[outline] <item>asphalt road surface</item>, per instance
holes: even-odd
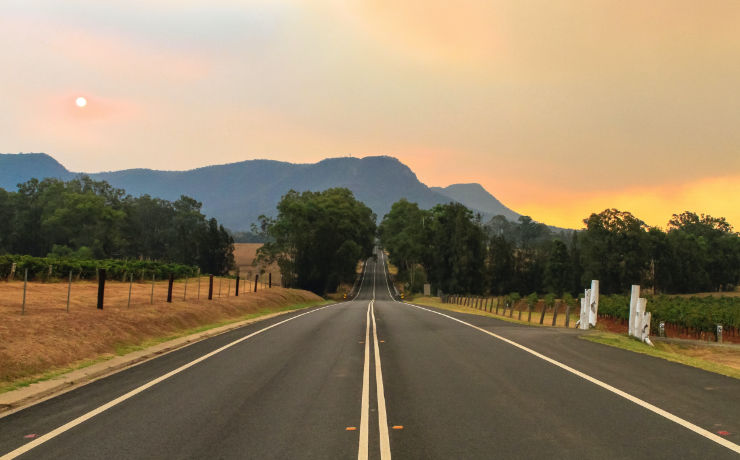
[[[297,312],[254,324],[186,347],[0,419],[0,458],[82,459],[195,458],[281,458],[292,459],[397,458],[450,459],[473,458],[739,458],[740,454],[740,382],[730,378],[581,340],[578,331],[520,326],[490,318],[404,304],[393,300],[386,279],[382,253],[369,261],[357,297],[352,301]]]

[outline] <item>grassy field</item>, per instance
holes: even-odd
[[[12,386],[16,381],[32,379],[51,372],[60,372],[194,331],[276,311],[325,303],[324,299],[310,292],[278,288],[260,290],[234,297],[234,281],[222,280],[220,298],[216,281],[213,301],[207,301],[207,278],[202,278],[200,300],[196,300],[197,290],[197,279],[190,279],[188,287],[188,300],[183,300],[185,282],[176,283],[172,303],[166,303],[167,283],[156,283],[155,288],[155,303],[150,305],[151,283],[133,283],[131,307],[127,307],[129,283],[111,282],[106,283],[106,305],[103,311],[95,307],[97,284],[88,282],[73,283],[70,313],[66,312],[67,283],[28,283],[26,313],[21,315],[22,282],[0,282],[0,387]]]
[[[264,270],[264,275],[260,274],[260,278],[267,281],[267,273],[272,273],[273,284],[280,285],[281,274],[277,264],[267,265],[260,265],[255,263],[257,250],[264,245],[261,243],[234,243],[234,251],[235,263],[239,270],[242,277],[246,276],[249,279],[254,280],[254,276]]]

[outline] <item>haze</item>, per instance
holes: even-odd
[[[587,214],[612,207],[630,211],[650,224],[664,226],[672,213],[687,210],[721,216],[740,227],[740,27],[740,3],[734,0],[705,2],[676,0],[632,1],[463,1],[454,3],[434,0],[397,2],[286,1],[23,1],[4,1],[0,24],[0,84],[3,106],[0,116],[0,152],[48,152],[73,171],[95,171],[138,167],[180,169],[258,158],[308,163],[332,156],[391,154],[410,166],[428,186],[477,181],[512,209],[553,225],[580,229]],[[82,109],[74,103],[79,96],[88,101]]]

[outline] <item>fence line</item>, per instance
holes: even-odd
[[[556,302],[554,306],[548,307],[542,299],[538,299],[537,304],[529,304],[526,299],[519,299],[513,302],[506,296],[478,296],[455,294],[442,296],[442,303],[448,303],[472,309],[484,311],[495,316],[512,318],[515,310],[517,314],[517,320],[525,322],[532,323],[533,313],[539,313],[540,317],[534,320],[537,324],[570,328],[570,322],[571,310],[570,305],[562,301]],[[548,317],[548,313],[553,317],[546,325],[544,320]],[[527,312],[527,319],[522,321],[522,313]],[[502,306],[504,311],[499,312]]]
[[[174,300],[185,302],[199,301],[202,277],[198,272],[196,297],[187,294],[192,281],[190,275],[176,281],[172,275],[164,280],[157,280],[156,275],[152,274],[152,279],[146,281],[133,271],[128,272],[114,280],[109,279],[106,269],[100,269],[95,280],[87,280],[77,281],[73,270],[68,271],[66,277],[60,282],[29,282],[28,269],[24,269],[22,289],[10,288],[10,294],[0,296],[0,307],[19,308],[21,315],[25,315],[35,309],[51,310],[47,305],[57,305],[67,313],[73,313],[76,308],[96,307],[102,309],[110,307],[127,309],[146,304],[153,305],[161,301],[172,304]],[[228,276],[225,281],[223,276],[218,276],[219,288],[217,297],[237,297],[271,288],[270,277],[259,286],[259,274],[254,281]],[[4,281],[0,286],[16,286],[21,285],[19,276],[17,281]],[[238,282],[243,282],[244,289],[240,290]],[[13,291],[20,295],[13,300]],[[72,289],[73,282],[80,285]],[[209,300],[213,300],[213,291],[209,296]],[[232,277],[234,282],[234,292],[232,292]],[[138,281],[133,282],[135,274]],[[225,293],[222,285],[226,284]],[[142,292],[146,286],[147,293]],[[210,280],[214,275],[208,275]]]

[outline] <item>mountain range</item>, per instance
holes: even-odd
[[[397,159],[389,156],[349,157],[329,158],[313,164],[298,164],[269,160],[251,160],[227,164],[210,166],[184,171],[170,171],[138,169],[93,173],[79,173],[70,171],[48,154],[41,153],[24,154],[0,154],[0,188],[15,190],[17,185],[32,178],[56,178],[66,180],[85,174],[96,180],[104,180],[134,196],[146,194],[169,200],[176,200],[182,195],[187,195],[203,203],[203,213],[215,217],[225,226],[235,231],[248,230],[261,214],[274,215],[280,198],[291,189],[298,191],[319,191],[334,187],[345,187],[351,190],[357,199],[369,206],[381,219],[389,211],[392,204],[403,197],[427,210],[437,204],[456,201],[481,214],[485,220],[496,215],[503,215],[513,221],[520,216],[504,205],[479,184],[455,184],[444,188],[427,186],[420,182],[412,170]]]

